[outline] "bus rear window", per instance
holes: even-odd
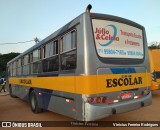
[[[143,41],[142,30],[138,28],[125,24],[111,21],[105,20],[92,19],[93,28],[96,47],[97,52],[100,57],[105,58],[122,58],[139,59],[143,59],[144,55]]]

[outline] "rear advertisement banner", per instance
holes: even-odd
[[[93,19],[92,21],[95,40],[97,52],[100,57],[107,58],[126,58],[139,59],[143,59],[144,53],[143,45],[143,41],[142,30],[138,28],[126,24],[110,21]]]

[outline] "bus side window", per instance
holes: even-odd
[[[13,72],[12,63],[10,63],[9,66],[9,76],[13,77],[11,76],[13,76]]]
[[[69,70],[77,68],[76,67],[76,51],[75,50],[67,53],[62,54],[61,57],[61,69],[64,70]]]
[[[16,61],[14,61],[13,64],[13,76],[16,76]]]
[[[53,55],[59,54],[58,53],[58,49],[59,51],[58,46],[58,40],[57,40],[53,42]]]
[[[41,50],[41,48],[39,48],[38,51],[38,60],[42,59]]]
[[[48,68],[48,72],[57,71],[59,70],[59,56],[57,55],[58,53],[58,49],[59,51],[58,46],[58,40],[56,40],[52,42],[51,47],[51,53],[50,51],[51,54],[49,55],[52,55],[52,59],[51,57],[48,61],[48,66],[49,64]]]
[[[34,52],[30,53],[30,57],[29,60],[30,58],[30,63],[34,62],[33,61],[33,53]]]
[[[71,32],[71,46],[73,49],[76,48],[76,31],[75,30]]]
[[[34,50],[32,54],[32,58],[33,56],[32,61],[33,61],[31,65],[31,73],[34,74],[40,73],[41,69],[41,65],[39,60],[41,59],[41,48]]]
[[[58,40],[54,40],[56,41],[52,41],[47,44],[46,45],[46,51],[47,51],[46,55],[46,59],[42,61],[42,68],[43,72],[49,72],[58,71],[59,69],[59,62],[58,49],[59,51],[58,46]]]
[[[42,50],[42,51],[43,58],[47,57],[45,55],[45,47],[46,49],[45,45]]]
[[[25,75],[29,75],[30,74],[29,63],[29,55],[28,54],[24,56],[23,61],[23,66],[22,71],[23,69],[22,74]]]
[[[21,70],[22,72],[21,63],[21,59],[22,58],[18,59],[17,64],[17,76],[21,76]]]
[[[61,70],[71,70],[76,68],[76,32],[74,31],[71,32],[65,35],[61,38]]]

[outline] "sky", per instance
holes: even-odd
[[[153,42],[160,42],[160,14],[159,16],[160,10],[160,0],[0,0],[0,44],[7,43],[12,43],[23,42],[33,40],[37,37],[42,40],[66,24],[79,15],[84,12],[88,4],[92,4],[92,8],[91,12],[107,14],[117,16],[131,20],[140,24],[144,26],[146,30],[148,44],[150,45]],[[31,42],[22,43],[16,44],[10,44],[0,45],[0,54],[6,54],[12,52],[17,52],[21,53],[33,46],[36,43],[33,41]]]

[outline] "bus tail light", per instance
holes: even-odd
[[[96,98],[96,103],[101,103],[101,98],[99,97]]]
[[[108,104],[112,104],[117,103],[120,101],[118,100],[110,100],[109,99]]]
[[[74,101],[70,99],[66,99],[66,102],[71,103]]]
[[[137,99],[143,97],[139,95],[140,96],[134,96],[134,99]]]
[[[107,103],[107,98],[105,97],[89,97],[88,100],[89,103]]]
[[[102,99],[102,103],[106,103],[107,101],[106,97],[103,97]]]
[[[114,104],[114,100],[109,100],[108,104]]]
[[[94,98],[92,97],[90,98],[88,98],[89,103],[93,103],[94,102]]]

